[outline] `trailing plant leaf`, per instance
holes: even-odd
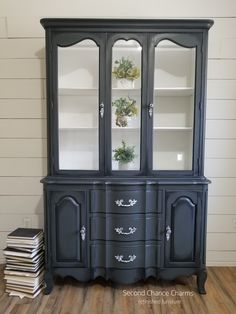
[[[135,156],[136,156],[134,152],[135,146],[127,146],[124,140],[122,140],[122,146],[115,149],[112,151],[115,153],[113,159],[121,163],[128,163],[134,160]]]
[[[137,67],[135,65],[133,61],[127,58],[127,59],[123,57],[121,59],[114,61],[115,65],[112,72],[113,76],[117,79],[121,79],[124,78],[132,81],[139,78],[140,76],[140,69]]]
[[[137,105],[136,104],[136,100],[133,99],[129,97],[127,98],[123,98],[121,97],[112,102],[112,106],[116,108],[115,112],[116,118],[116,125],[120,127],[124,127],[127,126],[127,121],[126,117],[131,117],[137,115],[138,111]]]

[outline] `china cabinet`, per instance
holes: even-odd
[[[41,19],[46,35],[48,150],[48,175],[43,179],[45,203],[46,271],[46,294],[52,290],[54,276],[71,276],[81,281],[88,281],[97,277],[128,284],[150,277],[171,280],[179,276],[197,275],[198,293],[205,293],[206,267],[205,262],[206,234],[207,194],[209,180],[204,177],[204,141],[207,48],[208,31],[214,22],[210,20],[151,20],[99,19],[56,19]]]

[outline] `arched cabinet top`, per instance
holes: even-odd
[[[130,41],[136,41],[141,47],[142,45],[143,47],[146,36],[144,34],[130,33],[119,33],[115,34],[109,34],[108,37],[108,46],[113,48],[117,41],[123,40],[127,42]]]
[[[70,47],[80,43],[86,40],[90,40],[90,41],[94,42],[95,45],[100,46],[102,38],[101,34],[87,33],[80,33],[74,32],[72,33],[65,33],[57,34],[54,39],[54,42],[56,46],[63,47]]]
[[[201,45],[202,39],[202,34],[198,33],[194,34],[184,34],[166,33],[161,33],[163,34],[158,34],[153,36],[152,40],[152,44],[156,47],[158,48],[158,45],[163,41],[169,41],[176,45],[186,48],[194,48]]]

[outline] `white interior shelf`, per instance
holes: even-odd
[[[194,88],[192,87],[165,87],[161,88],[155,88],[154,91],[154,96],[192,96],[194,93]],[[58,90],[59,94],[64,96],[67,95],[93,96],[98,95],[99,90],[96,88],[61,88],[61,86]],[[112,88],[112,90],[113,94],[118,95],[124,95],[124,93],[129,94],[136,95],[140,95],[141,89],[141,88],[122,89],[120,88]]]
[[[93,96],[98,95],[98,91],[99,92],[97,88],[61,88],[61,86],[58,90],[59,94],[59,96],[68,96],[72,95],[87,96]]]
[[[190,131],[194,128],[190,127],[154,127],[155,132],[156,131],[160,130],[161,131]]]
[[[157,96],[192,96],[194,93],[194,88],[192,87],[164,87],[162,88],[155,88],[154,91],[154,95]]]
[[[190,131],[194,129],[191,127],[154,127],[153,129],[156,131]],[[98,127],[73,127],[67,126],[69,127],[60,127],[59,130],[72,130],[91,131],[95,130],[94,131],[98,130]],[[137,127],[113,127],[112,130],[117,131],[123,131],[121,132],[130,131],[138,131],[141,129]]]

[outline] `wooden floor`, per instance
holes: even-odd
[[[46,296],[41,294],[33,300],[25,298],[21,300],[17,297],[10,297],[4,291],[3,271],[0,272],[0,314],[26,314],[24,313],[33,314],[46,313],[55,314],[59,313],[78,314],[97,314],[102,313],[109,314],[113,313],[117,314],[162,313],[160,314],[175,313],[220,314],[236,314],[236,267],[210,267],[208,270],[208,279],[206,285],[207,295],[199,295],[196,290],[196,277],[180,278],[170,283],[164,282],[157,282],[153,279],[133,285],[127,286],[109,283],[100,280],[91,283],[83,284],[69,278],[64,280],[58,279],[54,288],[51,294]],[[163,295],[169,293],[169,297]]]

